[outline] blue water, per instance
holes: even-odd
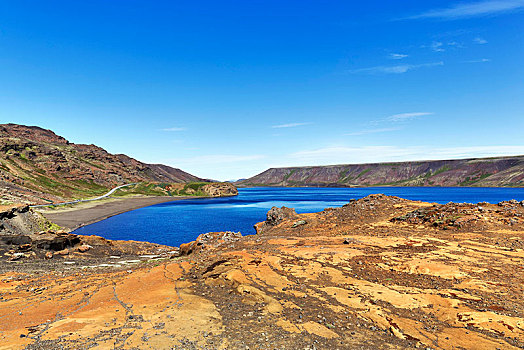
[[[97,223],[80,228],[75,233],[88,235],[95,234],[110,239],[145,241],[175,246],[194,240],[201,233],[217,231],[233,231],[248,234],[254,234],[253,224],[264,221],[268,210],[273,206],[285,206],[295,208],[298,213],[322,211],[325,207],[340,207],[353,198],[357,199],[375,193],[382,193],[413,200],[442,203],[452,202],[465,202],[472,203],[483,202],[496,203],[509,199],[524,200],[524,188],[443,188],[421,187],[376,187],[372,188],[254,188],[240,189],[237,197],[183,200],[159,204],[118,215]]]

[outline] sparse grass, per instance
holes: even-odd
[[[357,179],[369,172],[372,170],[368,168],[369,169],[366,169],[362,171],[357,175],[355,179]]]
[[[474,184],[492,175],[493,174],[484,173],[486,174],[482,174],[476,177],[466,177],[464,181],[459,184],[459,186],[469,186]]]
[[[204,192],[202,191],[202,187],[208,184],[207,182],[197,182],[185,184],[181,189],[180,184],[158,183],[148,183],[144,182],[131,186],[122,188],[116,191],[112,196],[118,197],[122,197],[134,195],[163,196],[209,196]]]
[[[80,179],[76,180],[72,180],[72,185],[79,188],[74,190],[76,192],[88,195],[101,195],[109,191],[109,190],[106,186],[100,185],[91,180],[87,180]]]
[[[443,166],[437,170],[432,176],[435,176],[442,173],[450,170],[451,168],[448,166]]]
[[[289,173],[285,175],[283,181],[288,181],[288,179],[298,170],[296,169],[292,169]]]
[[[40,229],[40,230],[44,231],[51,230],[56,231],[62,229],[62,227],[42,217],[42,221],[41,219],[38,224]]]
[[[20,160],[22,160],[22,161],[27,163],[30,162],[31,162],[24,153],[20,153],[19,156]]]

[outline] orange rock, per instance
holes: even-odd
[[[65,248],[67,249],[64,249],[60,251],[55,252],[54,255],[60,255],[64,256],[69,254],[69,249]]]
[[[83,253],[86,252],[92,248],[90,245],[80,245],[82,246],[78,247],[78,251]]]

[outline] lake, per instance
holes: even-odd
[[[183,200],[164,203],[127,212],[78,229],[74,233],[86,235],[98,235],[108,239],[145,241],[174,246],[194,240],[201,233],[220,231],[229,231],[240,232],[245,235],[255,233],[253,224],[265,220],[267,211],[273,206],[285,206],[295,208],[298,213],[317,212],[329,207],[339,207],[347,203],[353,198],[357,199],[376,193],[397,196],[407,199],[441,203],[454,202],[465,202],[472,203],[483,202],[496,203],[509,199],[524,200],[524,188],[454,188],[432,187],[383,187],[361,188],[267,188],[239,188],[239,195],[234,197]]]

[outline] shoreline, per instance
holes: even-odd
[[[100,201],[81,203],[72,207],[66,207],[50,209],[38,209],[37,211],[50,221],[64,228],[73,231],[81,227],[89,225],[123,213],[142,208],[157,204],[181,200],[189,199],[208,198],[204,197],[189,196],[179,197],[161,196],[163,197],[140,197],[118,198],[111,197]]]

